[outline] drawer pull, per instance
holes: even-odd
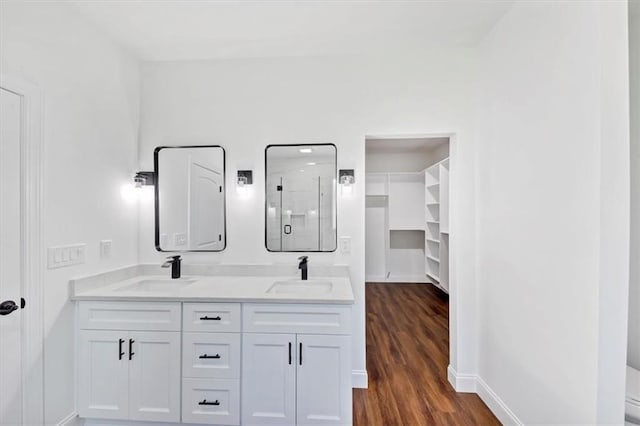
[[[208,402],[205,398],[204,400],[199,402],[198,405],[203,405],[207,406],[208,405],[215,406],[219,406],[220,404],[221,403],[217,400],[216,400],[213,402]]]
[[[204,316],[205,317],[200,317],[200,320],[204,320],[203,321],[207,320],[211,320],[220,321],[221,319],[221,317],[219,316],[214,317]]]
[[[125,341],[124,339],[119,339],[119,360],[122,360],[122,358],[125,354],[125,353],[122,346]]]
[[[199,356],[199,359],[219,359],[222,357],[218,354],[214,355],[209,355],[206,354]]]

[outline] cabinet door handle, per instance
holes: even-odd
[[[214,317],[204,316],[205,317],[200,317],[200,320],[206,321],[204,320],[213,320],[220,321],[221,319],[221,317],[219,316]]]
[[[199,355],[199,359],[219,359],[222,357],[218,354],[214,355],[210,355],[204,354],[200,356]]]
[[[123,339],[119,339],[119,360],[122,360],[123,355],[125,354],[123,350],[123,343],[126,341]]]
[[[132,339],[129,339],[129,360],[133,360],[132,359],[135,354],[133,351],[133,343],[136,341]]]
[[[299,346],[299,365],[302,365],[302,343],[300,343]]]
[[[204,400],[199,402],[198,405],[207,405],[216,406],[220,405],[220,404],[219,400],[215,400],[214,402],[210,402],[205,399]]]
[[[290,341],[288,345],[289,353],[288,351],[289,359],[289,365],[293,364],[292,363],[292,344]]]

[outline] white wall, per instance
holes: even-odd
[[[367,173],[406,172],[419,172],[447,157],[449,151],[448,144],[443,144],[435,148],[416,151],[383,152],[375,151],[366,151],[366,169]]]
[[[626,43],[626,4],[622,2],[519,2],[505,16],[482,44],[482,100],[478,122],[478,286],[479,332],[478,375],[524,424],[621,424],[623,419],[623,367],[626,297],[626,273],[628,266],[628,133]]]
[[[628,349],[628,364],[640,370],[640,239],[640,1],[629,1],[630,67],[631,121],[631,237],[630,275]]]
[[[3,74],[28,80],[41,88],[44,98],[44,241],[46,246],[75,243],[87,243],[86,265],[46,271],[44,276],[45,378],[45,424],[55,424],[74,411],[74,316],[72,304],[68,302],[68,281],[72,278],[137,262],[137,205],[124,202],[121,193],[122,185],[131,181],[132,173],[136,168],[139,100],[139,75],[137,63],[62,4],[47,3],[1,2],[0,7],[0,66]],[[99,261],[98,246],[101,239],[113,239],[113,257],[107,261]]]
[[[296,253],[268,253],[264,246],[264,149],[267,144],[329,142],[337,145],[338,168],[355,168],[356,181],[352,196],[338,195],[338,235],[352,237],[352,254],[334,253],[310,254],[310,274],[314,264],[349,264],[355,293],[353,369],[365,370],[364,289],[365,135],[370,134],[414,134],[456,132],[460,148],[458,194],[459,212],[466,212],[456,220],[459,255],[459,292],[465,319],[452,315],[452,333],[468,342],[469,347],[462,350],[459,360],[454,349],[452,364],[460,371],[471,373],[475,367],[473,343],[474,240],[473,212],[473,144],[469,127],[472,110],[468,100],[474,90],[475,50],[428,51],[422,56],[390,58],[351,57],[286,58],[175,63],[146,63],[143,67],[143,80],[140,165],[144,169],[151,168],[153,148],[158,145],[215,143],[225,147],[227,154],[227,248],[223,253],[185,255],[186,262],[263,263],[295,263]],[[149,202],[141,209],[140,258],[142,262],[159,262],[163,256],[153,250],[153,208]],[[234,176],[237,169],[254,169],[254,180],[249,197],[241,198],[235,193]]]

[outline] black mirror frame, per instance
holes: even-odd
[[[183,146],[159,146],[154,149],[154,161],[155,183],[154,195],[155,223],[155,247],[158,252],[174,252],[183,253],[194,252],[215,253],[224,251],[227,246],[227,222],[226,199],[226,152],[223,146],[217,145],[187,145]],[[223,157],[223,180],[224,186],[223,195],[224,229],[224,237],[222,249],[218,250],[163,250],[160,246],[159,213],[159,188],[160,180],[158,154],[163,149],[175,149],[178,148],[218,148],[222,149]]]
[[[264,163],[265,183],[264,192],[265,196],[264,209],[264,243],[267,251],[273,253],[332,253],[337,251],[338,243],[337,220],[338,220],[337,199],[338,185],[337,181],[338,167],[337,169],[338,159],[338,153],[337,146],[332,143],[311,143],[307,144],[270,144],[265,147],[264,156]],[[267,152],[270,147],[304,147],[306,146],[310,147],[317,146],[330,146],[334,148],[335,152],[335,163],[334,178],[336,179],[336,183],[334,205],[334,212],[336,219],[335,242],[335,247],[331,250],[272,250],[268,247],[267,224],[268,207],[267,192],[267,179],[268,175],[267,170]]]

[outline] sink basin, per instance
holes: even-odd
[[[155,292],[170,292],[182,289],[192,284],[197,280],[194,279],[144,279],[139,281],[122,287],[115,291],[132,291]]]
[[[267,293],[278,294],[303,295],[321,295],[330,293],[333,288],[333,283],[329,281],[319,280],[290,280],[286,281],[276,281],[267,291]]]

